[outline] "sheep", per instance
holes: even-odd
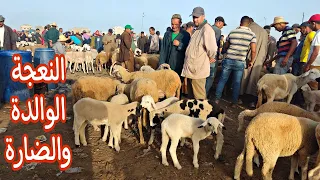
[[[153,69],[157,69],[158,67],[159,60],[160,56],[159,54],[150,54],[143,53],[143,54],[139,55],[141,54],[135,55],[134,59],[135,63],[137,69],[141,69],[139,68],[145,65],[148,65],[152,67]]]
[[[187,115],[193,117],[204,119],[204,120],[210,117],[217,117],[222,124],[224,122],[225,114],[224,110],[215,103],[213,101],[192,99],[188,100],[181,100],[163,108],[158,109],[152,108],[157,106],[155,104],[151,97],[145,97],[141,103],[142,107],[147,109],[149,112],[150,126],[154,125],[153,120],[156,114],[158,114],[162,117],[165,118],[172,114],[177,113]],[[222,129],[218,128],[218,133],[216,138],[217,142],[215,150],[216,150],[214,157],[218,159],[221,152],[224,141],[224,138],[222,133]],[[151,135],[150,137],[149,144],[153,144],[154,135],[154,131],[151,131]],[[185,145],[184,144],[184,139],[181,140],[181,146]]]
[[[312,91],[308,84],[305,85],[301,87],[301,88],[305,102],[307,106],[307,110],[313,112],[314,112],[314,108],[316,104],[320,104],[320,90],[318,90]]]
[[[311,180],[316,180],[320,179],[320,172],[319,174],[320,170],[320,151],[318,151],[318,155],[316,163],[315,162],[316,167],[309,171],[308,175],[308,179]],[[317,140],[318,145],[320,148],[320,124],[318,124],[315,131],[315,136]]]
[[[153,72],[156,70],[154,69],[150,66],[146,65],[143,66],[140,68],[140,71],[147,72]]]
[[[163,63],[165,64],[161,64],[158,68],[157,70],[166,69],[171,70],[171,68],[169,64]]]
[[[291,166],[289,179],[294,179],[294,171],[297,166],[298,158],[302,168],[302,179],[304,180],[307,178],[308,156],[316,153],[319,148],[314,133],[316,127],[319,123],[309,119],[301,117],[297,117],[280,113],[261,113],[252,120],[246,130],[245,135],[245,142],[243,150],[237,158],[234,173],[234,179],[240,179],[240,175],[243,164],[244,155],[246,158],[246,171],[249,176],[253,176],[252,163],[252,159],[258,151],[263,159],[262,175],[264,179],[272,180],[272,173],[277,160],[280,157],[285,157],[292,156]]]
[[[101,71],[102,70],[102,66],[106,65],[104,64],[107,63],[109,61],[110,57],[110,55],[108,56],[106,52],[102,51],[96,56],[96,59],[97,71]]]
[[[93,73],[94,75],[94,67],[93,63],[94,65],[93,58],[94,60],[93,55],[93,54],[91,50],[91,48],[88,44],[84,44],[83,48],[84,52],[83,51],[84,55],[84,63],[86,66],[87,75],[89,72],[87,71],[92,68]],[[89,67],[90,64],[90,68]]]
[[[258,108],[254,110],[250,110],[248,109],[243,111],[238,115],[238,119],[239,123],[238,132],[240,132],[242,130],[244,122],[244,118],[248,116],[249,117],[253,117],[261,113],[268,112],[274,112],[286,114],[298,117],[303,117],[314,120],[315,121],[320,122],[320,116],[316,113],[311,113],[295,105],[286,103],[284,102],[270,102],[262,105]]]
[[[123,105],[123,104],[127,104],[129,103],[129,99],[128,99],[127,95],[123,94],[119,94],[114,96],[110,99],[110,102]],[[125,120],[124,123],[124,128],[127,129],[128,129],[128,120]]]
[[[257,84],[258,88],[258,97],[257,108],[262,105],[263,96],[267,96],[267,102],[271,102],[274,100],[279,100],[287,97],[287,103],[291,102],[293,96],[299,88],[311,81],[316,79],[320,77],[320,73],[319,70],[315,69],[311,69],[311,70],[299,76],[295,76],[289,73],[287,74],[282,75],[274,74],[267,74],[262,77],[258,82]]]
[[[118,153],[120,149],[119,143],[121,138],[121,126],[123,122],[128,116],[137,114],[139,116],[140,108],[139,110],[138,102],[133,102],[129,104],[123,105],[107,102],[97,100],[90,98],[83,98],[73,105],[74,119],[73,129],[75,136],[75,142],[76,146],[80,146],[79,137],[80,136],[81,143],[85,146],[87,146],[85,135],[85,128],[88,123],[92,124],[95,130],[99,130],[98,125],[106,125],[106,127],[102,140],[106,141],[108,129],[108,126],[110,126],[110,130],[115,141],[115,148]]]
[[[119,83],[120,85],[120,81],[107,77],[82,76],[72,85],[72,91],[73,103],[75,103],[80,99],[86,97],[90,97],[94,99],[106,101],[116,93],[116,88]]]
[[[218,127],[222,128],[224,126],[216,117],[211,117],[204,121],[203,119],[191,117],[186,115],[178,114],[171,114],[162,122],[161,126],[162,142],[160,151],[162,156],[162,165],[168,166],[169,164],[166,157],[167,146],[170,138],[171,139],[171,143],[169,151],[171,155],[174,165],[178,169],[182,168],[178,161],[176,153],[177,146],[180,138],[191,138],[193,143],[194,156],[193,157],[193,164],[195,168],[199,167],[197,154],[198,155],[199,150],[199,141],[204,139],[209,136],[212,132],[216,134],[218,133]]]
[[[114,66],[110,68],[110,73],[111,75],[115,75],[118,79],[120,79],[125,83],[129,83],[133,81],[134,79],[139,78],[148,78],[154,80],[156,83],[158,88],[164,92],[167,98],[175,96],[179,98],[180,96],[181,81],[179,75],[175,72],[171,70],[161,70],[153,72],[148,73],[139,71],[130,73],[131,72],[127,72],[127,70],[121,66],[117,65],[112,65]]]

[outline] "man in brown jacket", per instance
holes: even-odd
[[[4,23],[5,19],[1,14],[0,17],[0,50],[15,50],[17,49],[16,44],[16,40],[14,36],[14,33],[10,27],[5,25]]]
[[[129,70],[129,72],[133,72],[134,70],[134,64],[133,53],[131,47],[132,42],[131,31],[133,29],[130,24],[125,26],[125,31],[122,33],[121,38],[120,48],[119,59],[119,64],[120,62],[122,66]]]

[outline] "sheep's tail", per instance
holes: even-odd
[[[264,90],[265,86],[264,85],[260,86],[258,82],[258,101],[256,107],[257,108],[258,108],[262,105]]]
[[[246,171],[249,177],[250,175],[250,178],[253,174],[253,158],[255,154],[255,148],[252,137],[250,137],[250,133],[247,133],[248,137],[246,137],[245,143],[246,159]]]
[[[238,132],[240,132],[242,130],[244,122],[244,118],[247,117],[253,117],[257,115],[258,114],[258,110],[256,109],[254,110],[245,110],[240,113],[239,112],[238,119],[239,123]]]

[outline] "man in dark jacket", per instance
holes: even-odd
[[[119,59],[119,64],[120,62],[122,66],[129,70],[129,72],[133,72],[134,70],[134,64],[133,53],[131,47],[132,42],[131,31],[133,29],[130,24],[125,26],[125,31],[122,33],[121,38],[120,48]]]
[[[0,17],[0,50],[15,50],[17,49],[16,44],[16,40],[14,34],[12,30],[8,25],[7,27],[4,23],[5,19],[1,14]]]
[[[146,53],[145,50],[145,45],[146,45],[148,40],[146,36],[145,36],[143,31],[142,31],[137,43],[138,47],[142,52],[142,53]]]
[[[186,49],[189,43],[190,38],[190,34],[181,28],[182,20],[180,15],[175,13],[172,17],[171,22],[172,26],[171,30],[170,30],[166,32],[162,41],[162,48],[161,46],[159,65],[166,63],[169,64],[171,69],[174,70],[181,78],[181,74],[184,62],[185,54]]]
[[[56,29],[57,25],[56,23],[54,23],[50,24],[51,28],[46,32],[44,37],[47,44],[49,48],[52,48],[54,43],[56,43],[58,41],[59,37],[60,34],[58,30]]]

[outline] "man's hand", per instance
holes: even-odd
[[[209,61],[211,62],[209,63],[213,63],[217,61],[213,58],[212,57]]]
[[[304,72],[306,72],[310,70],[310,65],[308,64],[307,63],[304,67]]]
[[[248,66],[248,68],[252,67],[253,65],[252,61],[249,61]]]
[[[179,46],[180,42],[178,40],[174,40],[173,43],[174,46]]]
[[[132,52],[133,52],[131,47],[130,50]]]
[[[281,67],[285,67],[287,65],[288,59],[286,56],[281,63]]]

